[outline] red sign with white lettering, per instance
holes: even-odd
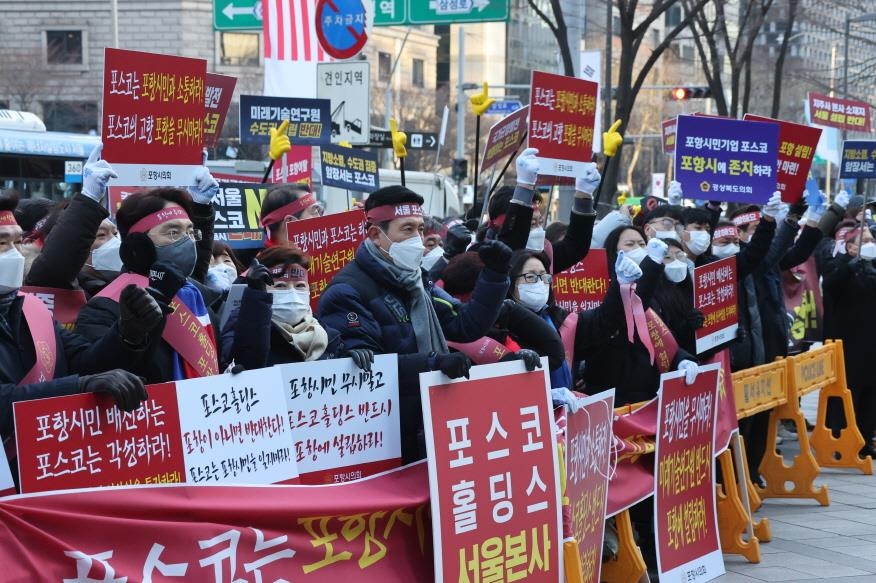
[[[213,73],[206,73],[205,105],[206,115],[205,113],[203,138],[205,147],[214,147],[221,133],[228,111],[236,84],[237,78]]]
[[[585,258],[567,270],[554,275],[553,284],[553,293],[557,305],[570,312],[576,312],[595,308],[602,304],[610,283],[607,261],[606,249],[591,249]]]
[[[745,114],[743,120],[774,123],[779,125],[779,144],[777,178],[777,190],[781,193],[783,201],[790,203],[798,202],[803,195],[809,172],[822,131],[818,128],[749,114]]]
[[[808,96],[810,111],[810,118],[813,124],[837,128],[849,131],[870,133],[870,107],[868,103],[828,96],[821,94],[810,92]]]
[[[704,325],[695,331],[697,353],[700,354],[722,344],[729,342],[734,339],[738,325],[736,258],[733,256],[695,268],[694,273],[694,307],[702,313],[704,318]]]

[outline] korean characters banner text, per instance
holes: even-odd
[[[876,140],[848,140],[843,143],[842,158],[840,172],[840,178],[872,178],[876,177]]]
[[[808,175],[822,130],[818,128],[769,118],[746,114],[743,119],[747,121],[752,121],[779,124],[779,141],[777,177],[777,189],[781,194],[783,201],[790,203],[797,202],[803,196]]]
[[[346,189],[352,192],[373,192],[379,188],[378,161],[376,152],[371,152],[363,150],[336,146],[322,145],[321,152],[322,181],[324,185]]]
[[[607,292],[610,281],[605,249],[591,249],[585,258],[565,271],[554,275],[553,284],[554,297],[557,305],[570,312],[577,312],[594,308],[600,306]]]
[[[738,322],[736,260],[735,256],[717,261],[695,268],[693,276],[694,284],[694,307],[703,314],[704,324],[695,332],[697,353],[700,354],[720,345],[725,344],[735,339]],[[736,228],[731,226],[722,228]]]
[[[150,186],[186,186],[191,184],[196,170],[202,163],[202,153],[205,113],[206,60],[108,48],[105,52],[103,98],[102,137],[104,145],[103,158],[110,162],[118,175],[117,184]]]
[[[436,583],[451,581],[481,581],[489,579],[492,573],[501,573],[509,580],[524,580],[537,583],[562,581],[559,479],[547,360],[542,358],[542,369],[527,373],[520,361],[472,367],[470,379],[451,380],[439,372],[421,373],[420,380],[430,479]]]
[[[484,155],[480,171],[486,171],[501,160],[510,156],[517,150],[527,133],[527,122],[529,110],[529,106],[525,106],[508,115],[500,121],[493,125],[489,132],[484,148]]]
[[[289,120],[287,134],[294,145],[316,145],[330,143],[331,133],[331,119],[328,99],[313,99],[240,95],[240,139],[242,144],[270,144],[270,130],[279,126],[284,121]]]
[[[212,73],[207,73],[206,77],[205,106],[206,111],[204,127],[204,147],[210,148],[215,146],[223,128],[228,109],[230,105],[237,79],[234,77]]]
[[[685,197],[753,204],[764,204],[777,188],[777,163],[779,128],[776,124],[743,121],[706,116],[678,116],[675,155],[675,180],[681,183]]]
[[[870,132],[870,107],[868,103],[828,96],[810,92],[808,96],[811,122],[823,126],[833,127],[847,131]]]

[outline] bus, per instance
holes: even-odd
[[[68,198],[81,189],[81,183],[65,183],[65,162],[84,162],[100,141],[100,136],[93,135],[46,131],[46,127],[40,118],[33,113],[0,109],[0,189],[16,189],[24,198],[42,198],[57,200]]]

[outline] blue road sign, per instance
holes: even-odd
[[[508,115],[521,108],[522,106],[522,102],[518,100],[508,100],[504,101],[497,101],[490,105],[486,112],[488,114]]]

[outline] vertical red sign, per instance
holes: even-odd
[[[671,118],[673,119],[663,120],[661,128],[662,144],[663,150],[665,154],[674,154],[675,150],[677,127],[677,118]]]
[[[779,144],[777,178],[777,190],[781,193],[783,201],[791,203],[798,202],[803,195],[809,172],[822,131],[818,128],[749,114],[745,114],[743,119],[747,121],[769,122],[779,124]]]
[[[228,111],[236,84],[237,78],[213,73],[206,73],[205,112],[203,138],[205,147],[214,147],[221,133]]]
[[[717,346],[734,340],[738,324],[736,258],[733,256],[695,268],[694,273],[694,307],[702,313],[704,318],[704,325],[695,332],[697,353],[700,354]]]
[[[310,186],[312,182],[312,174],[311,170],[312,156],[312,147],[295,145],[291,150],[275,163],[272,169],[272,183],[303,183]]]

